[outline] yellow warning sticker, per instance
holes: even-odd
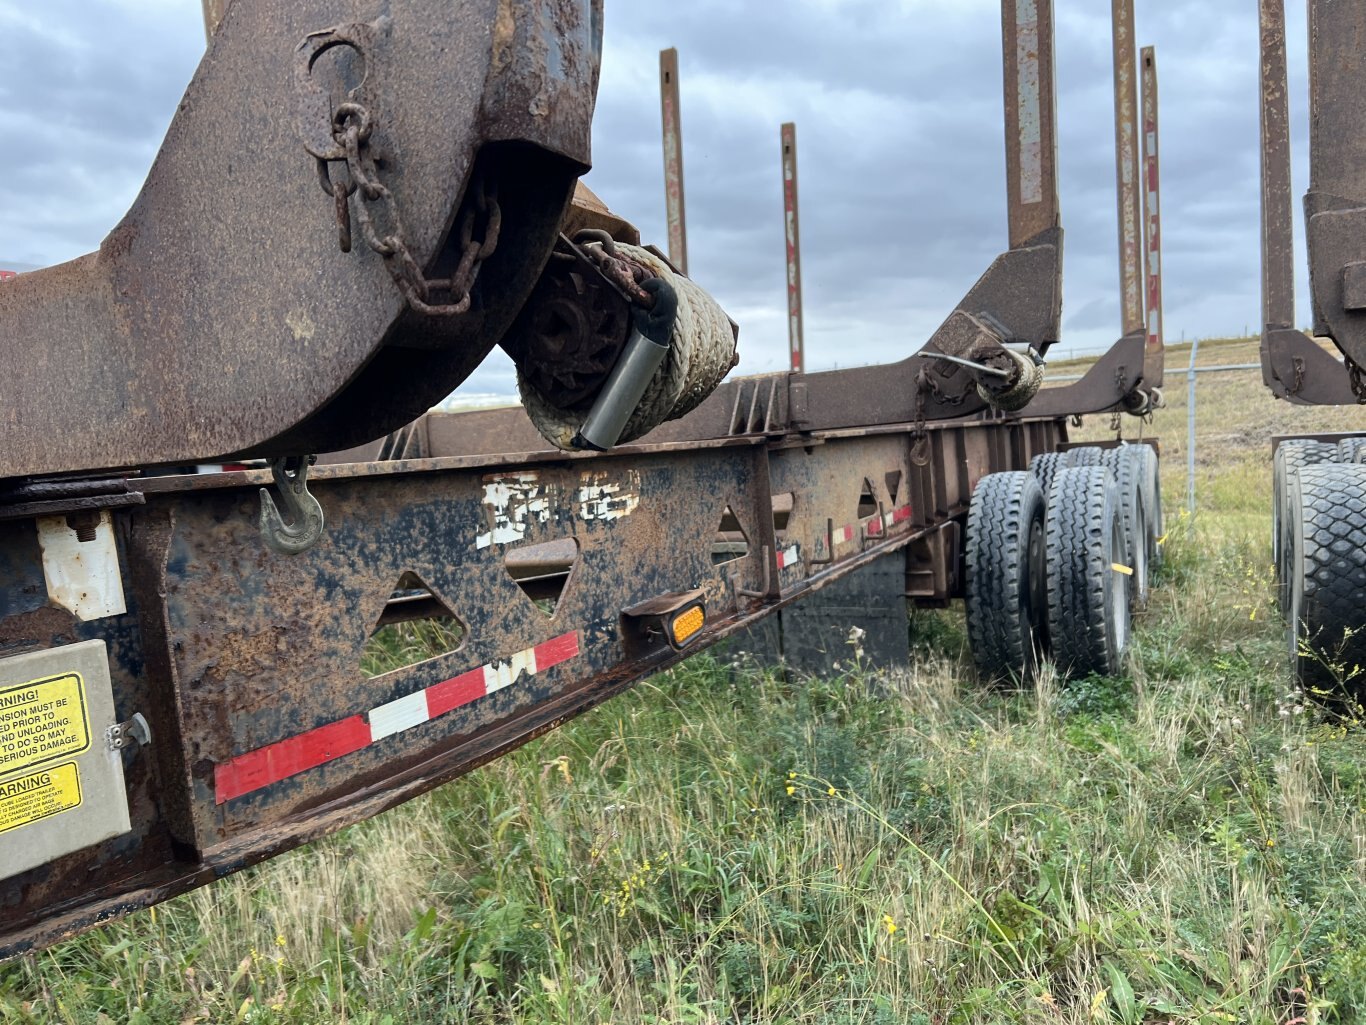
[[[80,806],[82,799],[79,773],[76,763],[72,762],[0,782],[0,833],[36,822]]]
[[[90,747],[90,734],[83,682],[79,674],[68,674],[0,689],[0,777],[30,769],[46,762],[81,753]]]

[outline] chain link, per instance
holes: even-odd
[[[1366,404],[1366,377],[1363,373],[1362,367],[1350,358],[1344,355],[1344,361],[1348,370],[1350,386],[1358,404]]]
[[[334,200],[340,251],[352,251],[352,194],[359,194],[354,210],[364,242],[384,259],[386,267],[410,307],[421,314],[442,317],[466,313],[472,304],[472,290],[484,261],[494,253],[500,236],[502,215],[495,191],[481,175],[474,176],[456,227],[460,256],[450,278],[428,280],[409,248],[400,209],[391,191],[380,179],[369,145],[374,126],[371,112],[361,104],[350,102],[340,104],[333,116],[332,133],[343,151],[349,181],[332,181],[329,162],[319,159],[318,170],[321,187]],[[433,294],[445,292],[448,302],[433,302]]]
[[[1295,377],[1293,385],[1290,390],[1290,394],[1294,395],[1299,393],[1303,385],[1305,367],[1305,363],[1302,357],[1297,356],[1292,359]]]
[[[957,406],[964,403],[968,393],[960,393],[956,395],[945,393],[940,387],[935,374],[926,366],[922,366],[916,377],[913,424],[910,434],[911,442],[911,461],[918,466],[928,465],[931,455],[928,432],[926,428],[926,395],[930,395],[942,406]]]

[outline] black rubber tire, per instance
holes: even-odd
[[[1045,499],[1036,477],[1030,472],[1014,471],[991,474],[981,479],[974,490],[969,508],[966,548],[966,619],[970,645],[978,672],[986,679],[1019,683],[1030,682],[1046,649],[1047,595],[1045,560]]]
[[[1148,558],[1150,570],[1162,564],[1163,542],[1166,536],[1165,519],[1162,507],[1160,476],[1160,459],[1157,452],[1153,447],[1141,443],[1124,446],[1133,458],[1139,459],[1143,466],[1141,478],[1144,482],[1143,488],[1148,545]]]
[[[1290,489],[1294,473],[1301,467],[1337,462],[1337,445],[1305,439],[1289,439],[1278,446],[1273,457],[1272,506],[1272,565],[1277,587],[1277,602],[1283,614],[1288,615],[1290,593],[1289,584],[1290,539],[1286,513],[1291,504]]]
[[[1359,702],[1366,694],[1366,464],[1324,464],[1299,468],[1291,477],[1286,520],[1289,527],[1291,557],[1286,565],[1290,576],[1287,638],[1294,676],[1306,690],[1334,698],[1346,697]]]
[[[1067,453],[1054,451],[1036,455],[1031,461],[1029,467],[1030,472],[1037,478],[1046,500],[1050,490],[1053,478],[1057,470],[1065,464],[1064,459]]]
[[[1355,463],[1366,463],[1366,437],[1359,436],[1340,439],[1337,443],[1337,462],[1350,464]]]
[[[1095,446],[1083,446],[1066,450],[1063,454],[1065,458],[1062,465],[1069,468],[1102,466],[1104,463],[1106,450]]]
[[[1150,590],[1149,567],[1150,540],[1147,519],[1147,504],[1144,493],[1147,482],[1147,465],[1138,446],[1121,445],[1104,451],[1103,464],[1114,476],[1121,503],[1121,514],[1125,536],[1125,551],[1123,564],[1133,571],[1130,583],[1132,606],[1135,610],[1146,608]]]
[[[1048,629],[1053,656],[1060,672],[1069,677],[1089,674],[1116,675],[1122,670],[1129,639],[1130,617],[1130,578],[1112,568],[1123,558],[1125,541],[1118,491],[1111,473],[1104,467],[1063,468],[1055,476],[1047,507]]]

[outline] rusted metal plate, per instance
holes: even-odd
[[[211,461],[230,454],[316,451],[356,445],[409,422],[458,384],[480,362],[517,311],[547,256],[576,176],[586,168],[600,50],[601,0],[444,3],[433,0],[395,0],[368,33],[367,54],[340,45],[321,55],[309,74],[365,76],[351,91],[375,112],[371,147],[384,158],[380,175],[401,210],[411,250],[420,267],[438,273],[459,245],[451,230],[474,168],[496,184],[503,217],[500,245],[485,262],[468,315],[430,319],[408,311],[379,254],[362,245],[340,252],[334,200],[320,189],[317,169],[300,136],[328,128],[280,115],[296,108],[295,52],[312,35],[365,15],[366,5],[324,0],[235,0],[187,91],[139,198],[95,254],[8,281],[0,297],[0,341],[10,373],[5,454],[0,477],[141,465]],[[335,55],[351,51],[350,70]]]

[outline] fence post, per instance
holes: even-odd
[[[1196,507],[1195,464],[1196,434],[1196,385],[1197,379],[1196,364],[1199,342],[1198,338],[1192,342],[1187,378],[1188,390],[1187,402],[1188,408],[1187,466],[1187,510],[1193,517]]]

